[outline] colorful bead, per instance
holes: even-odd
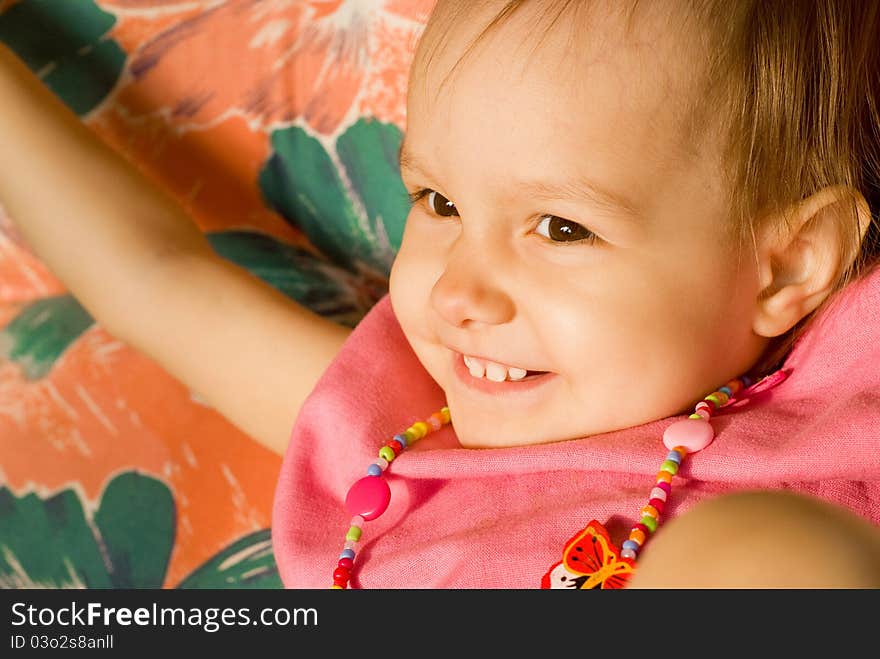
[[[449,406],[442,407],[440,412],[443,417],[443,419],[445,423],[449,423],[451,420],[450,411],[448,407]]]
[[[632,540],[625,540],[622,545],[622,549],[630,549],[636,551],[640,548],[640,545]]]
[[[381,476],[382,470],[377,464],[371,463],[367,469],[367,475],[375,477]]]
[[[411,445],[416,442],[419,438],[416,433],[409,429],[407,429],[403,434],[407,439],[407,445]]]
[[[692,419],[702,419],[708,421],[711,417],[711,413],[707,410],[705,408],[701,408],[701,409],[688,417]]]
[[[355,558],[355,553],[353,549],[345,547],[339,555],[339,559],[348,558],[352,560]]]
[[[411,433],[415,436],[416,440],[421,439],[426,434],[419,429],[415,427],[415,424],[412,425],[406,430]]]
[[[420,431],[422,438],[429,433],[431,429],[425,422],[420,421],[413,424],[413,427]]]
[[[385,459],[380,457],[375,460],[373,464],[376,464],[382,471],[386,470],[389,464],[389,462]]]
[[[362,528],[355,526],[351,526],[348,531],[346,535],[346,540],[355,542],[359,541],[362,533]]]
[[[654,486],[664,491],[667,495],[671,495],[671,486],[669,482],[659,482]]]
[[[341,585],[334,583],[335,584],[331,585],[331,589],[343,589],[345,588]]]
[[[739,380],[735,379],[728,382],[724,385],[727,388],[731,391],[731,395],[735,395],[737,393],[743,388],[743,383]]]
[[[671,460],[665,460],[661,465],[661,470],[666,471],[674,475],[677,473],[679,465],[675,462]]]
[[[362,527],[365,519],[362,515],[356,515],[351,518],[350,523],[349,521],[350,526],[355,526]]]
[[[346,496],[345,507],[349,514],[362,516],[366,520],[372,520],[380,516],[388,507],[391,495],[389,486],[383,477],[366,476],[357,481],[350,489]]]
[[[718,389],[718,391],[723,393],[730,397],[733,395],[733,391],[729,387],[725,386],[723,386]]]
[[[636,531],[639,531],[646,535],[649,533],[649,528],[640,522],[633,525],[631,532],[632,533]]]
[[[438,413],[434,413],[428,418],[428,423],[432,426],[435,431],[440,429],[444,423],[442,414]]]
[[[719,405],[723,407],[729,401],[730,397],[729,395],[720,391],[713,392],[713,394],[719,401]]]
[[[621,551],[621,557],[633,560],[635,560],[637,555],[635,551],[631,549],[625,549]]]
[[[344,546],[345,549],[349,549],[353,551],[354,551],[356,546],[357,546],[357,541],[350,540],[346,540],[343,546]]]
[[[390,448],[394,453],[395,457],[403,451],[405,447],[399,440],[395,439],[391,439],[384,445]]]
[[[657,520],[652,517],[646,515],[641,518],[641,523],[646,526],[651,533],[655,531],[657,527]]]
[[[385,459],[389,463],[393,461],[396,456],[395,452],[391,448],[386,445],[380,448],[379,452],[379,456]]]
[[[350,577],[350,571],[343,567],[338,567],[334,570],[333,575],[334,581],[343,581],[347,582]]]
[[[658,472],[656,478],[657,484],[664,483],[671,483],[673,475],[669,471],[662,470]]]
[[[408,439],[405,433],[400,433],[395,435],[394,435],[393,439],[399,442],[404,449],[409,445]]]
[[[682,458],[681,454],[674,450],[670,450],[666,456],[666,460],[675,462],[675,463],[680,465]]]
[[[688,419],[703,419],[707,417],[698,413],[696,413],[689,415]]]
[[[695,407],[695,411],[705,410],[711,413],[712,409],[712,405],[704,401],[700,401]]]
[[[710,401],[716,405],[716,409],[722,407],[723,405],[722,399],[726,399],[725,395],[718,392],[714,392],[705,397],[705,401],[706,400]]]
[[[656,509],[658,513],[662,514],[665,506],[665,501],[657,498],[653,498],[649,500],[648,504]]]
[[[655,486],[651,491],[649,495],[649,499],[657,499],[666,502],[668,493],[663,489],[659,487]]]
[[[353,566],[353,560],[348,557],[343,557],[345,558],[340,558],[338,562],[338,566],[346,568],[350,570]]]
[[[683,446],[690,452],[695,452],[701,450],[710,444],[714,438],[714,430],[711,424],[704,420],[683,419],[672,424],[664,430],[663,442],[666,447],[671,450],[679,446]]]
[[[655,520],[659,519],[659,511],[653,506],[649,504],[642,507],[640,511],[643,517],[649,517]]]
[[[644,542],[646,537],[646,533],[640,529],[635,529],[635,528],[630,531],[629,539],[638,543],[640,547]]]

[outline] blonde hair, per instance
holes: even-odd
[[[860,192],[867,200],[872,218],[866,234],[862,240],[854,196],[849,212],[841,215],[845,267],[841,271],[834,287],[835,293],[870,271],[880,258],[880,6],[875,0],[812,0],[808,3],[777,0],[683,0],[662,5],[677,9],[682,18],[701,27],[706,36],[705,71],[695,106],[689,109],[685,125],[688,133],[718,132],[726,161],[732,234],[740,245],[755,241],[755,231],[762,217],[781,216],[797,202],[828,186],[844,186]],[[431,14],[415,59],[427,66],[444,44],[446,34],[467,14],[485,2],[448,3],[441,0]],[[786,333],[772,340],[751,373],[758,376],[778,368],[810,322],[835,296],[830,294],[824,303]],[[541,0],[542,18],[548,18],[535,49],[562,17],[585,8],[584,0]],[[491,31],[532,0],[508,0],[470,44],[447,75],[446,80],[468,54]],[[632,0],[626,14],[632,20],[641,2]]]

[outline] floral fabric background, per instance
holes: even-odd
[[[352,328],[386,291],[391,262],[400,243],[407,206],[396,158],[405,125],[405,92],[410,56],[435,0],[0,0],[0,36],[95,133],[178,198],[218,252],[323,316]],[[280,587],[270,542],[271,502],[281,459],[237,429],[154,362],[105,332],[29,249],[0,208],[0,587],[195,588]]]

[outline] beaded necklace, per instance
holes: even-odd
[[[688,417],[673,423],[664,430],[663,442],[668,452],[660,467],[646,505],[640,509],[640,521],[634,524],[619,551],[611,543],[607,532],[599,522],[592,520],[584,530],[569,541],[565,553],[580,540],[587,538],[602,545],[607,559],[591,565],[566,563],[566,568],[581,576],[581,588],[618,588],[623,586],[634,570],[636,558],[648,538],[658,527],[661,515],[671,493],[671,482],[687,455],[700,451],[713,441],[715,433],[709,421],[714,411],[732,402],[737,393],[751,386],[750,378],[742,376],[726,383],[700,401]],[[348,587],[364,522],[378,518],[387,508],[391,499],[390,487],[382,476],[396,457],[425,436],[440,429],[451,421],[449,408],[445,406],[424,421],[417,421],[401,433],[395,435],[380,448],[378,458],[367,466],[367,475],[355,482],[346,495],[345,506],[351,518],[343,547],[334,570],[332,589],[344,589]],[[787,376],[786,371],[779,371],[761,381],[772,387]],[[544,579],[545,588],[549,578],[549,573]]]

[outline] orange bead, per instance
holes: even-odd
[[[636,542],[640,545],[643,545],[645,540],[645,533],[640,529],[632,529],[628,538]]]
[[[658,483],[659,482],[671,483],[673,475],[669,472],[661,470],[657,475],[656,479]]]
[[[742,387],[742,383],[738,380],[731,380],[730,382],[726,383],[726,387],[730,389],[733,394],[736,394]]]
[[[682,461],[687,456],[688,452],[687,448],[682,446],[678,446],[671,449],[675,451],[680,454]]]
[[[655,507],[649,504],[641,508],[640,512],[641,512],[642,516],[649,516],[655,519],[659,519],[659,513]]]

